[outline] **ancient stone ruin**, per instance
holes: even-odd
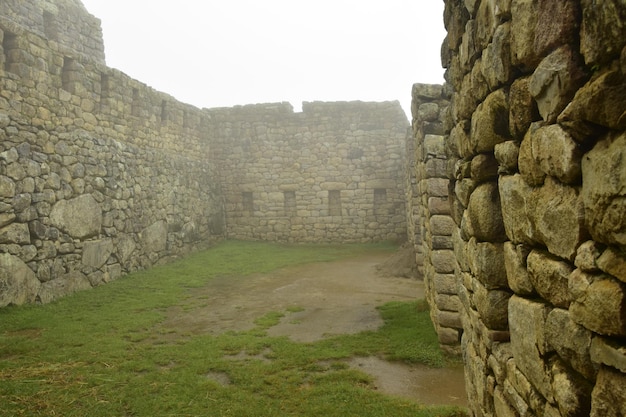
[[[446,0],[444,23],[449,33],[441,49],[447,84],[413,86],[412,130],[398,103],[305,103],[300,114],[285,103],[198,110],[106,66],[100,24],[77,0],[3,0],[0,7],[0,306],[51,301],[80,289],[101,285],[129,272],[161,263],[227,237],[292,242],[360,242],[408,239],[414,247],[419,270],[424,278],[433,322],[443,349],[463,356],[472,416],[623,416],[626,409],[626,162],[626,6],[622,0]]]

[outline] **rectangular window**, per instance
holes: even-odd
[[[44,11],[43,14],[44,33],[49,40],[58,41],[58,25],[56,16],[48,11]]]
[[[7,72],[12,72],[11,69],[12,64],[16,63],[17,61],[16,57],[18,52],[18,47],[17,36],[9,32],[5,31],[2,44],[4,57],[4,70]]]
[[[167,103],[164,99],[161,104],[161,124],[163,125],[167,124],[168,118],[169,120],[168,114],[169,112]]]
[[[101,74],[101,99],[106,99],[110,97],[110,80],[109,75],[105,74]]]
[[[244,211],[253,212],[254,210],[254,206],[253,193],[251,192],[243,192],[242,195],[242,203],[243,209]]]
[[[133,93],[131,109],[131,114],[134,116],[140,116],[141,102],[140,94],[138,88],[133,88]]]
[[[389,214],[388,210],[387,201],[387,194],[386,189],[374,189],[374,202],[373,200],[374,207],[374,215],[385,215]]]
[[[297,211],[295,191],[285,191],[284,194],[284,207],[285,215],[288,216],[295,216]]]
[[[329,197],[329,216],[342,216],[341,198],[341,194],[340,190],[329,190],[328,199]]]
[[[68,57],[64,57],[64,62],[62,72],[62,88],[67,91],[73,93],[75,92],[75,86],[76,78],[75,69],[76,67],[74,59]]]

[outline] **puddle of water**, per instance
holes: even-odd
[[[427,405],[455,405],[463,407],[468,407],[463,370],[462,366],[443,368],[431,368],[421,365],[412,365],[390,362],[374,357],[366,357],[364,358],[354,358],[349,361],[349,365],[370,375],[374,378],[374,386],[380,391],[387,394],[414,400]]]

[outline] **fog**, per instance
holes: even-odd
[[[82,0],[88,10],[102,20],[107,64],[157,89],[171,94],[180,100],[201,107],[218,107],[254,103],[290,101],[297,110],[302,101],[333,101],[356,100],[370,101],[399,100],[407,113],[410,109],[410,93],[413,82],[443,83],[443,72],[440,61],[440,46],[445,36],[442,1],[388,0],[318,0],[314,1],[268,0],[262,2],[251,0],[206,1],[194,0]]]

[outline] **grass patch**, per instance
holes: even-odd
[[[379,331],[337,337],[310,344],[299,344],[284,338],[267,337],[266,331],[285,315],[303,310],[296,306],[258,318],[255,329],[244,332],[228,332],[217,336],[157,337],[166,308],[186,305],[187,289],[205,286],[213,277],[226,276],[238,277],[308,262],[329,261],[369,253],[396,250],[392,245],[302,245],[290,246],[262,243],[226,242],[213,248],[169,265],[133,274],[105,286],[71,296],[49,305],[13,307],[0,310],[0,415],[23,416],[269,416],[309,415],[342,416],[462,416],[462,411],[452,407],[427,407],[382,395],[369,388],[371,382],[365,374],[348,368],[341,360],[356,355],[384,355],[392,359],[441,365],[444,360],[424,306],[417,303],[393,303],[380,307],[386,325]],[[326,360],[330,365],[324,368],[318,364]]]

